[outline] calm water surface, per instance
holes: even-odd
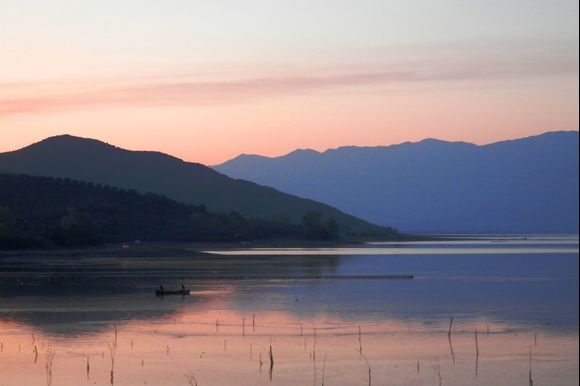
[[[213,252],[197,258],[68,258],[47,260],[42,258],[0,258],[0,386],[42,385],[201,385],[369,385],[380,385],[529,385],[530,369],[534,385],[574,385],[578,384],[578,238],[530,237],[407,243],[374,243],[363,247],[330,249],[245,249]],[[413,280],[315,280],[313,276],[395,275],[412,274]],[[176,288],[182,283],[193,290],[190,296],[156,298],[153,294],[154,287]],[[270,371],[270,346],[274,364]]]

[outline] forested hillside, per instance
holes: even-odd
[[[304,226],[272,221],[248,219],[236,212],[224,213],[211,213],[203,206],[186,205],[156,194],[140,194],[133,190],[127,190],[109,186],[57,178],[0,174],[0,247],[25,247],[55,245],[91,245],[107,242],[142,240],[147,241],[229,241],[273,237],[308,238],[310,234],[305,232],[309,223]],[[312,234],[317,238],[333,238],[336,234]]]

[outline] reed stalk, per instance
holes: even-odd
[[[359,352],[360,356],[364,359],[367,366],[368,372],[368,386],[371,386],[372,384],[372,371],[368,360],[366,356],[363,352],[356,349],[355,350]]]
[[[194,375],[193,371],[189,371],[191,372],[185,374],[185,377],[187,381],[188,385],[193,386],[198,386],[198,384],[195,376]]]
[[[52,384],[52,373],[54,358],[56,354],[52,349],[50,346],[47,350],[45,358],[45,366],[46,380],[47,386],[51,386]]]
[[[532,369],[532,351],[531,346],[530,344],[529,353],[529,386],[533,386]]]
[[[274,364],[274,359],[273,354],[272,347],[270,344],[269,350],[269,354],[270,364],[269,371],[270,381],[272,380]]]
[[[325,372],[326,365],[327,355],[325,355],[323,361],[322,371],[321,382],[321,386],[324,386]]]
[[[442,385],[442,381],[441,368],[439,362],[439,360],[437,360],[435,365],[433,366],[433,370],[434,370],[438,378],[438,385],[440,386]]]

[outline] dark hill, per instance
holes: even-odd
[[[247,240],[269,237],[303,237],[304,233],[300,226],[261,220],[249,220],[236,213],[210,213],[202,206],[187,205],[152,193],[141,194],[136,191],[66,179],[0,174],[0,247],[42,246],[51,244],[64,245],[90,245],[99,243],[140,240],[147,241],[224,241]]]
[[[115,147],[100,141],[64,135],[53,137],[19,150],[0,154],[0,171],[33,175],[66,178],[114,186],[126,189],[134,189],[142,193],[149,192],[163,195],[180,202],[197,205],[205,205],[209,211],[224,212],[237,211],[245,216],[266,219],[288,220],[299,224],[303,215],[310,211],[321,213],[325,218],[334,218],[339,224],[342,232],[380,234],[389,233],[388,229],[376,226],[346,214],[330,206],[311,200],[298,197],[247,181],[233,179],[200,164],[189,163],[159,152],[130,151]]]

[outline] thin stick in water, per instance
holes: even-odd
[[[451,336],[451,335],[453,323],[453,316],[452,318],[451,316],[450,321],[448,332],[448,336],[450,340]]]
[[[52,384],[52,370],[54,359],[54,358],[56,354],[52,349],[50,346],[47,350],[46,354],[45,363],[45,369],[47,386],[51,386]]]
[[[475,372],[475,376],[477,379],[478,375],[478,361],[479,357],[478,338],[478,331],[479,330],[475,329],[475,339],[476,353]]]
[[[325,355],[323,361],[322,371],[322,375],[321,386],[324,386],[325,371],[327,355]]]
[[[530,344],[529,353],[529,386],[533,386],[532,369],[532,351],[531,346]]]
[[[270,365],[269,372],[270,380],[272,380],[273,370],[274,365],[274,361],[272,349],[272,348],[271,344],[269,348],[269,353]]]
[[[115,357],[116,349],[113,342],[113,344],[108,343],[111,357],[111,361],[110,380],[110,384],[113,385],[114,383],[114,377]]]
[[[451,317],[450,320],[449,328],[448,333],[448,339],[450,348],[450,352],[453,360],[453,363],[455,363],[455,356],[452,344],[451,335],[453,324],[453,317]]]
[[[188,385],[193,386],[198,386],[198,384],[193,372],[194,371],[190,371],[190,372],[185,374],[185,377],[187,381]]]
[[[478,339],[478,331],[479,330],[475,329],[475,341],[476,351],[476,355],[479,356]]]
[[[437,360],[435,366],[434,364],[433,369],[437,375],[438,379],[438,382],[439,386],[443,385],[442,384],[442,380],[441,369],[439,362],[439,360]]]
[[[370,365],[366,356],[363,352],[356,349],[355,350],[359,351],[360,354],[365,361],[368,369],[368,385],[371,386],[372,384],[372,374]]]
[[[359,324],[358,329],[358,334],[359,346],[359,350],[358,350],[360,354],[359,355],[359,360],[361,359],[362,355],[362,336],[361,327]]]

